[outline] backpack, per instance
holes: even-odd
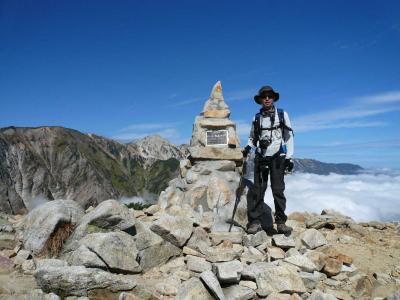
[[[291,131],[294,136],[294,134],[293,130],[285,124],[284,114],[284,110],[278,107],[277,112],[279,120],[279,125],[267,128],[262,128],[262,115],[261,110],[255,115],[254,126],[254,134],[255,136],[254,141],[254,145],[256,145],[260,137],[262,129],[263,130],[274,130],[280,128],[281,128],[283,141],[287,137],[290,131]],[[286,145],[281,145],[281,151],[282,153],[286,153]]]

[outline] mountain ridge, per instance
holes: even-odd
[[[171,179],[175,178],[179,171],[179,160],[186,156],[187,145],[176,146],[159,136],[148,136],[142,139],[124,144],[109,138],[90,133],[83,133],[78,130],[57,126],[21,127],[10,126],[0,129],[0,210],[9,213],[16,213],[22,210],[30,208],[30,202],[39,196],[49,200],[58,199],[74,199],[84,207],[95,206],[99,203],[110,198],[117,199],[123,197],[146,196],[147,200],[154,201]],[[295,159],[297,171],[306,172],[310,170],[317,174],[327,174],[334,172],[341,174],[354,174],[363,169],[359,166],[348,164],[341,165],[321,163],[315,160],[301,160]]]

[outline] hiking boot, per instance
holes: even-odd
[[[249,234],[253,234],[257,233],[257,232],[262,230],[261,224],[257,223],[254,223],[252,224],[248,227],[247,232]]]
[[[286,235],[291,233],[293,229],[292,227],[288,226],[287,225],[283,223],[284,224],[277,224],[277,232],[280,234],[284,234]]]
[[[271,228],[264,229],[264,230],[268,236],[272,236],[278,233],[277,232],[274,228],[275,227],[269,227]]]

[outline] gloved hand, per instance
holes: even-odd
[[[249,152],[251,151],[252,147],[249,145],[248,145],[242,150],[243,156],[244,157],[246,158]]]
[[[285,171],[290,172],[288,173],[292,172],[292,171],[294,167],[294,163],[292,159],[291,158],[289,159],[285,159],[285,163],[284,165],[285,167]]]

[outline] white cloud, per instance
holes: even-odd
[[[124,204],[137,203],[143,204],[147,202],[141,197],[135,196],[131,197],[123,197],[117,200],[120,202]]]
[[[396,102],[400,102],[400,91],[388,91],[390,92],[385,92],[383,93],[370,96],[368,96],[357,98],[363,102],[375,104],[383,104]]]
[[[354,98],[352,103],[343,107],[311,114],[301,116],[293,119],[293,127],[296,132],[303,132],[315,130],[339,128],[373,127],[379,127],[389,125],[385,122],[379,121],[371,121],[370,118],[371,117],[400,110],[400,106],[392,105],[400,101],[400,90],[372,95]],[[382,104],[393,104],[390,106],[382,106]]]
[[[312,174],[295,173],[285,178],[286,183],[287,213],[295,211],[305,211],[319,213],[326,208],[333,209],[353,218],[354,220],[359,221],[382,220],[380,221],[395,220],[400,220],[400,176],[391,176],[383,174],[337,175],[339,174],[331,174],[327,176]],[[266,194],[265,202],[273,208],[273,199],[269,188]]]

